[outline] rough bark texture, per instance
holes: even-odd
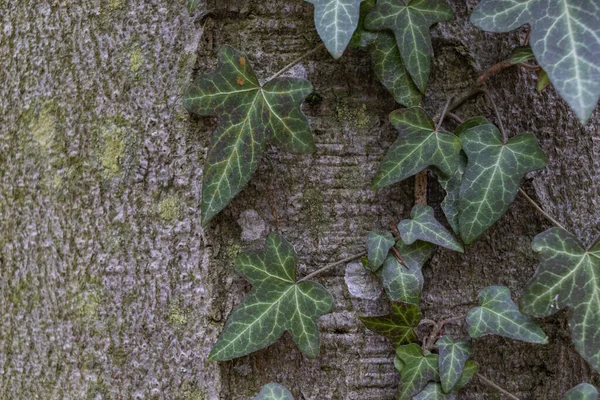
[[[198,222],[203,159],[216,120],[191,118],[182,107],[181,96],[191,78],[214,68],[219,46],[229,44],[248,53],[257,72],[263,79],[319,43],[312,21],[312,6],[301,0],[209,0],[189,16],[183,1],[127,0],[33,2],[9,0],[0,4],[0,399],[249,399],[263,384],[275,380],[289,387],[298,399],[393,399],[399,379],[392,364],[393,351],[385,340],[364,330],[356,316],[385,313],[386,302],[380,291],[370,294],[345,284],[345,266],[334,269],[317,278],[335,295],[334,311],[320,320],[323,348],[315,360],[304,358],[287,335],[268,349],[227,363],[207,362],[206,357],[232,308],[250,288],[233,270],[233,259],[241,249],[261,247],[269,230],[280,230],[295,246],[301,260],[300,275],[363,249],[368,229],[383,229],[408,215],[414,200],[412,180],[375,192],[368,187],[379,162],[396,135],[386,117],[397,105],[374,79],[367,53],[352,49],[337,63],[325,51],[296,66],[288,73],[308,78],[324,99],[319,105],[304,105],[316,138],[317,150],[313,155],[292,155],[275,148],[269,148],[249,186],[204,231]],[[600,233],[600,112],[583,128],[551,88],[537,94],[533,73],[512,68],[489,80],[488,89],[499,107],[510,136],[525,131],[535,133],[550,160],[546,170],[529,176],[525,188],[543,207],[588,244]],[[463,314],[474,304],[478,290],[490,284],[508,285],[517,298],[536,267],[536,257],[529,246],[533,236],[550,226],[519,196],[506,216],[462,255],[439,248],[424,270],[426,282],[422,305],[426,317],[434,319]],[[585,380],[600,385],[600,379],[576,353],[569,339],[565,311],[542,322],[552,344],[539,347],[494,337],[474,340],[475,358],[483,373],[523,399],[558,399],[567,389]],[[519,42],[519,32],[503,35],[482,33],[467,22],[476,0],[452,0],[457,19],[433,29],[436,60],[424,106],[435,114],[449,95],[458,95],[471,86],[481,71],[506,58]],[[460,393],[460,399],[498,399],[500,395],[476,381]],[[495,119],[481,96],[468,102],[456,112],[464,118],[480,114]],[[429,178],[429,204],[438,205],[444,192]]]

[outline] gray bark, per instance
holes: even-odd
[[[396,134],[386,121],[396,104],[373,77],[367,53],[352,49],[337,63],[325,51],[297,65],[288,74],[307,77],[324,99],[319,105],[305,105],[318,146],[312,155],[292,155],[270,147],[247,188],[204,231],[199,223],[201,183],[204,156],[216,119],[189,117],[180,99],[191,78],[215,68],[218,48],[226,43],[247,52],[258,75],[265,78],[319,43],[312,21],[312,6],[301,0],[209,0],[189,16],[183,1],[135,0],[30,2],[9,0],[0,3],[0,306],[0,399],[248,399],[270,380],[285,384],[300,399],[393,399],[399,378],[393,367],[393,349],[384,339],[365,330],[356,317],[384,313],[387,304],[380,292],[376,300],[359,297],[344,284],[344,265],[316,278],[334,293],[334,312],[321,318],[322,351],[314,361],[303,356],[287,336],[263,351],[227,363],[205,360],[231,309],[250,288],[233,270],[233,258],[242,249],[261,247],[268,231],[279,230],[294,244],[301,260],[299,275],[363,250],[367,230],[383,229],[407,216],[414,201],[412,180],[376,192],[369,189],[370,180]],[[529,176],[524,187],[545,209],[588,244],[600,234],[600,167],[599,113],[583,128],[552,88],[537,94],[533,73],[512,68],[487,83],[510,135],[525,131],[535,133],[550,159],[547,169]],[[517,298],[535,269],[537,259],[530,246],[533,236],[551,226],[519,196],[506,216],[462,255],[439,248],[424,270],[426,282],[422,305],[426,317],[433,319],[464,314],[475,302],[478,290],[490,284],[508,285]],[[600,379],[575,352],[568,333],[566,311],[541,322],[552,342],[544,347],[493,337],[474,340],[475,357],[482,373],[524,399],[558,399],[567,389],[585,380],[600,385]],[[483,70],[508,56],[521,34],[485,34],[467,22],[475,0],[452,0],[457,19],[433,29],[436,60],[424,106],[435,114],[448,96],[463,93]],[[476,380],[458,396],[462,399],[497,399],[499,395]],[[481,114],[494,119],[490,106],[477,97],[456,111],[463,118]],[[434,206],[444,197],[442,190],[430,178],[429,201]]]

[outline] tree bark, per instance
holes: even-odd
[[[322,347],[317,359],[304,358],[287,334],[270,348],[226,363],[206,361],[208,354],[232,308],[243,298],[250,286],[233,271],[233,259],[242,250],[261,247],[268,232],[278,229],[295,246],[300,258],[299,276],[364,249],[367,230],[382,230],[407,217],[414,202],[414,179],[375,192],[369,183],[396,134],[386,118],[398,105],[374,78],[367,53],[352,48],[337,62],[324,51],[290,69],[287,75],[307,77],[324,101],[305,106],[318,148],[313,155],[294,155],[269,147],[248,187],[204,230],[200,225],[201,182],[205,153],[217,119],[190,117],[182,107],[182,95],[192,79],[215,68],[218,48],[227,43],[247,53],[258,76],[264,79],[320,43],[313,24],[313,6],[301,0],[206,0],[190,16],[183,1],[128,0],[32,2],[11,0],[0,3],[0,309],[0,399],[249,399],[265,384],[274,380],[289,387],[296,399],[394,399],[399,379],[393,365],[393,349],[385,339],[366,330],[356,316],[384,314],[388,303],[380,290],[370,294],[352,285],[351,267],[340,266],[315,278],[334,294],[334,311],[320,319]],[[584,128],[552,88],[537,93],[535,73],[513,67],[488,80],[487,89],[498,106],[509,136],[525,131],[534,133],[550,159],[546,170],[528,175],[523,187],[549,213],[589,245],[600,233],[600,112]],[[422,302],[425,317],[432,319],[462,315],[475,304],[478,291],[489,284],[507,285],[517,299],[538,263],[530,239],[550,226],[520,195],[504,217],[462,255],[439,248],[424,270],[426,282]],[[600,385],[600,379],[574,350],[567,327],[566,311],[541,321],[552,342],[543,347],[490,336],[472,341],[480,372],[522,399],[559,399],[570,387],[585,381]],[[472,86],[481,72],[507,58],[524,37],[523,29],[509,34],[485,34],[467,22],[476,0],[451,0],[457,18],[432,29],[436,58],[423,105],[434,116],[451,95],[459,95]],[[476,97],[455,111],[462,119],[481,114],[495,121],[492,109],[483,97]],[[459,399],[496,399],[502,396],[476,379],[460,393]],[[430,177],[427,198],[442,220],[439,205],[444,193]],[[466,334],[465,325],[451,328],[455,334]]]

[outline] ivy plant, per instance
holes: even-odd
[[[448,393],[455,387],[463,373],[466,363],[472,354],[471,344],[465,339],[454,340],[450,335],[443,335],[436,343],[439,350],[439,371],[443,393]]]
[[[368,329],[389,339],[394,347],[405,344],[416,343],[418,338],[414,329],[418,326],[422,318],[422,314],[420,309],[417,305],[399,302],[391,302],[390,307],[390,311],[387,315],[370,317],[358,317],[361,321]]]
[[[258,394],[250,400],[294,400],[294,398],[290,391],[284,386],[275,382],[273,382],[263,386]]]
[[[571,389],[564,395],[563,400],[598,400],[599,395],[597,389],[593,386],[586,383],[582,383]]]

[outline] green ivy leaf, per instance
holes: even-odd
[[[390,30],[394,33],[397,45],[405,65],[417,87],[424,93],[426,88],[431,66],[431,60],[433,56],[433,49],[429,30],[432,25],[438,22],[451,20],[454,16],[452,9],[443,1],[439,0],[378,0],[376,7],[366,16],[365,25],[367,29],[379,31],[384,30]]]
[[[586,383],[581,383],[568,391],[563,397],[563,400],[598,400],[599,395],[597,389],[593,385]]]
[[[459,214],[459,228],[461,237],[466,244],[472,243],[492,225],[505,213],[516,196],[522,179],[529,172],[546,167],[547,158],[537,143],[535,136],[531,134],[521,134],[510,139],[506,144],[502,144],[502,135],[494,125],[486,124],[465,131],[460,136],[464,150],[468,158],[468,162],[460,188]]]
[[[368,233],[367,241],[368,259],[368,269],[373,272],[380,268],[387,256],[389,251],[395,244],[395,240],[391,233],[387,232],[382,234],[373,231]]]
[[[445,335],[435,342],[439,350],[439,370],[443,391],[448,394],[456,385],[462,376],[465,365],[468,359],[472,354],[471,344],[466,340],[460,339],[455,342],[451,336]]]
[[[340,58],[343,54],[351,39],[358,25],[360,9],[360,3],[364,0],[305,0],[314,5],[314,20],[317,31],[329,52],[335,59]]]
[[[396,110],[390,114],[390,121],[400,134],[399,138],[393,143],[383,160],[379,169],[372,182],[372,189],[381,188],[403,180],[421,171],[429,166],[434,166],[447,175],[452,175],[458,168],[461,145],[460,139],[452,134],[441,130],[437,133],[433,122],[422,108],[414,108]]]
[[[478,370],[478,364],[472,360],[468,360],[465,365],[462,374],[460,378],[454,387],[455,392],[461,389],[469,383]]]
[[[549,79],[548,75],[543,69],[539,69],[537,75],[537,80],[538,78],[537,87],[537,91],[540,92],[544,90],[551,83]]]
[[[202,203],[202,223],[205,224],[228,204],[245,186],[254,172],[263,153],[266,141],[269,140],[291,152],[309,152],[314,150],[314,144],[307,118],[300,109],[300,105],[312,90],[311,83],[303,79],[291,78],[276,78],[261,86],[245,55],[229,46],[223,46],[220,51],[217,71],[201,76],[187,91],[184,98],[184,105],[191,112],[202,116],[219,115],[219,124],[213,135],[204,172]]]
[[[574,110],[582,123],[588,120],[600,97],[600,22],[600,4],[596,1],[552,0],[482,0],[471,15],[471,22],[483,30],[495,32],[508,32],[528,22],[531,26],[531,47],[539,64],[548,74],[554,86],[560,94]]]
[[[189,13],[191,13],[197,8],[200,3],[200,0],[187,0],[187,6]]]
[[[294,400],[294,398],[290,391],[284,386],[278,383],[273,382],[263,386],[257,396],[254,397],[250,400]]]
[[[408,344],[410,345],[399,346],[396,350],[396,354],[403,365],[402,369],[399,371],[401,376],[398,400],[407,400],[414,396],[423,390],[430,381],[439,381],[438,364],[438,355],[432,354],[425,356],[421,348],[416,344]]]
[[[409,245],[414,243],[415,241],[420,240],[435,244],[459,252],[464,252],[463,246],[444,226],[435,219],[434,211],[430,206],[424,205],[415,205],[411,211],[411,219],[401,220],[397,227],[400,233],[403,242]]]
[[[424,390],[420,392],[420,393],[413,397],[413,400],[456,400],[455,394],[451,393],[446,393],[442,390],[442,386],[438,383],[429,382]]]
[[[531,48],[528,44],[527,46],[520,46],[513,49],[511,56],[509,60],[511,64],[516,64],[525,62],[534,59],[535,57]]]
[[[493,334],[526,342],[544,344],[548,343],[548,339],[546,335],[538,325],[529,317],[521,314],[517,306],[512,300],[510,296],[510,291],[507,287],[501,286],[490,286],[483,289],[479,294],[479,302],[481,306],[473,308],[468,312],[466,318],[469,329],[469,335],[473,338],[481,337],[489,334]]]
[[[568,307],[572,309],[569,319],[569,324],[573,341],[577,350],[588,363],[595,369],[600,371],[600,337],[599,333],[600,321],[600,240],[587,250],[581,244],[571,233],[559,228],[552,228],[534,237],[532,245],[534,251],[539,252],[541,260],[535,275],[529,282],[521,299],[520,303],[522,311],[532,316],[541,317],[551,315],[560,309]]]
[[[296,254],[290,243],[277,233],[270,233],[267,238],[264,251],[241,253],[236,260],[236,268],[253,286],[251,293],[245,297],[243,301],[231,314],[219,339],[211,351],[209,358],[213,360],[228,360],[251,353],[274,343],[286,330],[290,332],[294,341],[307,356],[314,357],[318,354],[320,344],[318,327],[316,321],[320,316],[329,312],[332,307],[332,296],[323,286],[310,281],[296,282]]]
[[[377,274],[381,280],[387,295],[390,300],[403,302],[413,304],[419,304],[424,281],[421,269],[433,252],[434,246],[430,243],[419,241],[409,246],[405,244],[400,240],[396,244],[396,248],[407,265],[401,264],[394,255],[388,255],[382,268],[377,271]]]
[[[399,302],[392,302],[390,306],[390,311],[387,315],[374,317],[358,317],[361,321],[368,329],[389,339],[392,343],[394,347],[405,344],[418,342],[417,336],[414,330],[418,325],[422,318],[422,314],[418,306],[416,305]]]

